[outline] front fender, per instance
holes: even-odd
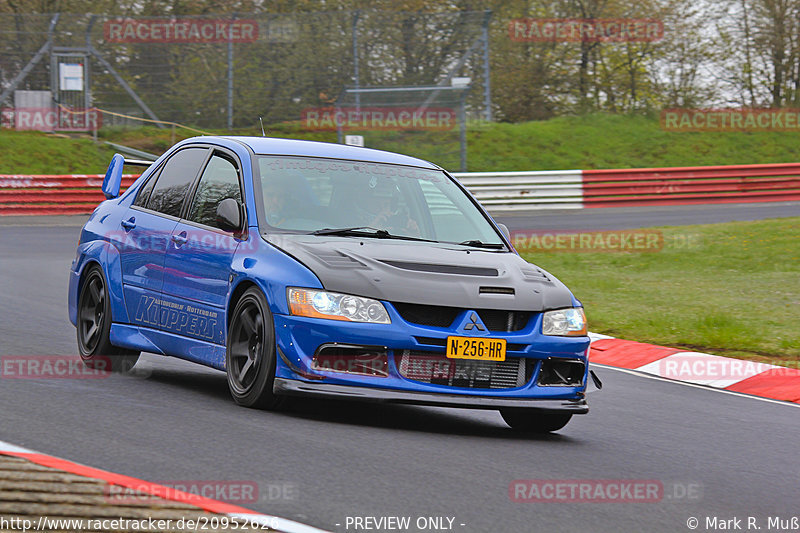
[[[77,325],[77,306],[81,286],[80,281],[87,267],[97,263],[103,271],[107,284],[113,322],[122,323],[129,323],[128,313],[125,305],[122,287],[122,275],[119,251],[109,242],[98,240],[93,240],[79,244],[75,261],[73,263],[70,274],[68,302],[70,320],[73,325]]]
[[[257,228],[250,228],[251,232],[249,239],[239,245],[233,259],[231,269],[233,278],[229,300],[241,283],[250,282],[255,283],[264,292],[273,314],[289,314],[288,305],[286,299],[286,289],[289,285],[312,288],[323,288],[322,284],[315,274],[304,265],[281,250],[263,240],[257,232]]]

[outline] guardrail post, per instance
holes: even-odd
[[[459,114],[460,130],[460,169],[463,173],[467,171],[467,157],[466,116],[466,110],[465,112],[467,91],[461,93]]]

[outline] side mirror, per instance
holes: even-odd
[[[511,242],[511,236],[510,232],[508,228],[505,224],[499,223],[497,223],[497,226],[500,230],[503,235],[508,241],[509,242]]]
[[[119,196],[122,174],[124,163],[124,157],[119,154],[115,154],[112,158],[111,162],[106,172],[102,186],[102,191],[107,199],[112,199]]]
[[[232,198],[226,198],[218,204],[216,212],[216,220],[218,227],[224,231],[237,232],[241,230],[242,219],[241,208],[239,202]]]

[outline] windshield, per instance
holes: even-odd
[[[454,243],[502,245],[502,239],[466,194],[442,171],[395,165],[299,157],[258,156],[264,211],[262,219],[273,229],[284,231],[327,234],[340,230],[346,235],[349,230],[362,233]]]

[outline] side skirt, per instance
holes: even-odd
[[[110,336],[111,343],[116,346],[157,354],[171,356],[202,364],[220,370],[225,370],[225,358],[226,350],[224,346],[144,327],[113,323],[111,327]]]

